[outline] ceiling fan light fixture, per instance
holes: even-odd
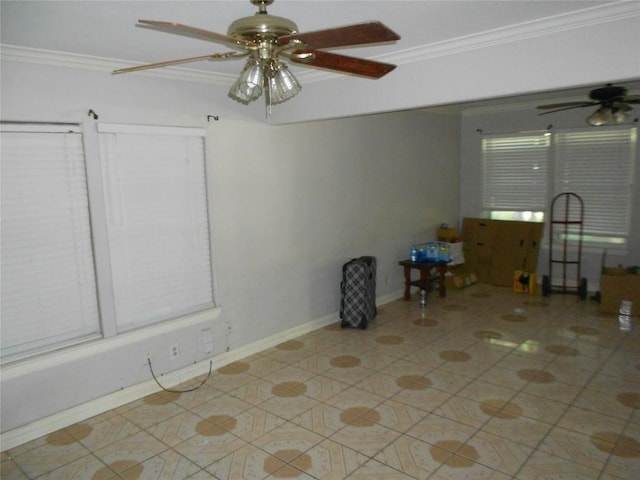
[[[268,88],[269,100],[268,100],[270,104],[276,104],[284,102],[296,96],[302,89],[300,84],[284,63],[276,62],[273,66],[269,76]]]
[[[616,108],[613,109],[613,114],[612,119],[614,124],[618,124],[617,125],[625,123],[629,120],[630,116],[630,115],[627,110]]]
[[[228,95],[233,99],[241,103],[246,105],[262,96],[264,81],[264,69],[260,61],[252,59],[248,61],[241,74],[231,87]]]
[[[611,123],[613,116],[613,112],[611,108],[607,106],[603,106],[587,117],[587,123],[593,126],[602,126]]]

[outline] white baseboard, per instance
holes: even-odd
[[[66,427],[160,391],[159,387],[153,379],[144,382],[101,397],[94,400],[35,421],[31,423],[0,434],[0,450],[5,451]],[[163,386],[170,388],[195,377],[208,373],[210,368],[216,370],[230,363],[260,352],[286,341],[335,323],[339,321],[339,313],[334,313],[321,318],[310,321],[279,333],[240,347],[181,369],[162,375]],[[397,299],[402,295],[399,291],[376,298],[376,304],[381,305]]]

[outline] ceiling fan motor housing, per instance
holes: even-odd
[[[601,102],[609,102],[622,101],[626,95],[627,90],[623,87],[613,86],[609,84],[607,86],[600,88],[592,90],[589,95],[591,99]]]

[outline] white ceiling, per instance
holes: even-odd
[[[226,47],[204,41],[136,27],[137,19],[161,20],[181,23],[225,34],[230,23],[240,17],[253,15],[257,9],[247,0],[154,1],[120,0],[49,1],[0,0],[1,40],[3,46],[16,46],[97,57],[113,60],[114,68],[228,51]],[[401,40],[392,44],[346,49],[339,52],[392,63],[422,49],[435,47],[481,34],[500,33],[503,29],[526,25],[546,19],[559,19],[617,2],[602,0],[509,0],[442,0],[385,1],[277,0],[268,8],[269,14],[286,17],[296,22],[301,32],[306,32],[378,19],[401,35]],[[229,77],[229,83],[243,65],[237,61],[191,63],[185,66],[190,69]],[[580,85],[580,90],[559,92],[564,96],[584,95],[586,85]],[[632,90],[640,89],[640,81],[626,84]],[[295,67],[303,76],[309,69]],[[398,69],[388,75],[401,75]],[[544,94],[544,98],[553,98],[552,94]]]
[[[134,27],[138,19],[162,20],[185,24],[225,34],[229,25],[238,18],[253,15],[257,9],[247,0],[164,1],[132,0],[37,1],[1,0],[2,24],[1,38],[3,44],[17,45],[147,63],[177,58],[201,55],[230,50],[225,47],[203,41]],[[390,55],[411,49],[512,25],[561,14],[607,3],[603,0],[531,1],[392,1],[276,0],[268,9],[270,14],[288,18],[296,22],[301,32],[305,32],[374,20],[381,21],[401,35],[402,39],[393,45],[349,50],[370,58],[380,54]],[[225,72],[237,71],[240,67],[226,62],[203,62],[189,67]]]

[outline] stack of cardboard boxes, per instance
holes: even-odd
[[[543,233],[544,223],[493,220],[476,218],[463,218],[462,237],[464,241],[464,248],[465,268],[475,274],[480,282],[501,286],[514,286],[514,275],[529,274],[529,278],[535,278],[536,269],[541,238]]]

